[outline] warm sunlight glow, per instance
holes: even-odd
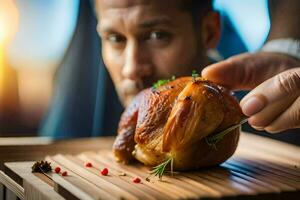
[[[8,107],[6,102],[12,102],[13,93],[13,89],[14,85],[11,81],[13,80],[12,75],[12,69],[8,66],[6,56],[6,50],[7,46],[14,36],[17,31],[18,25],[18,11],[14,1],[12,0],[0,0],[0,106]]]
[[[1,0],[0,3],[0,44],[4,42],[7,42],[12,39],[16,32],[18,27],[18,11],[14,1],[12,0]]]
[[[0,44],[3,43],[4,39],[6,34],[5,33],[4,24],[0,18]]]

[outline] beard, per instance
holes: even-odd
[[[129,104],[136,95],[141,91],[146,88],[151,87],[156,80],[156,78],[147,78],[143,79],[136,80],[126,79],[124,80],[116,87],[119,98],[121,102],[124,107],[128,106]]]

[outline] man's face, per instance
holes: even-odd
[[[97,11],[99,23],[97,28],[102,40],[102,49],[103,59],[115,85],[117,92],[122,103],[126,106],[139,91],[150,86],[159,79],[167,79],[174,75],[177,77],[188,75],[195,69],[199,71],[208,63],[202,39],[202,34],[199,34],[194,25],[191,16],[188,12],[181,9],[175,0],[97,0]]]

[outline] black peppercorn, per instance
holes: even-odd
[[[37,163],[36,161],[32,167],[32,172],[46,173],[52,170],[51,163],[46,161],[37,161]]]

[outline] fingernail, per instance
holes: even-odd
[[[264,127],[253,126],[252,124],[252,126],[253,128],[259,131],[263,131],[264,129]]]
[[[254,96],[255,97],[250,97],[242,106],[242,110],[245,115],[250,116],[251,116],[257,113],[263,109],[264,107],[264,102],[260,99],[259,98]]]
[[[264,129],[269,133],[273,134],[278,133],[284,131],[282,130],[274,129],[266,127],[268,128]]]

